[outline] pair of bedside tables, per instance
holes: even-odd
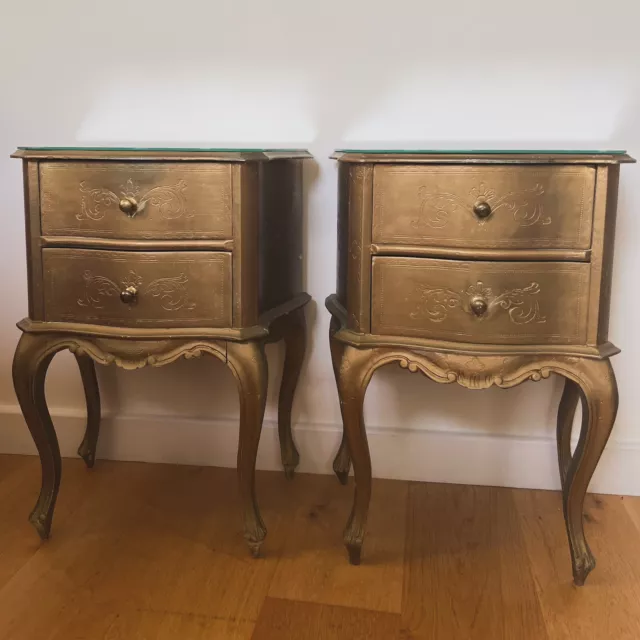
[[[339,152],[338,266],[337,293],[326,300],[331,315],[330,344],[345,433],[333,467],[344,484],[353,463],[357,491],[344,538],[352,564],[359,564],[371,491],[371,466],[362,412],[366,388],[376,368],[392,362],[441,383],[458,383],[468,388],[508,387],[558,374],[566,379],[558,416],[558,449],[564,511],[576,584],[582,584],[595,563],[584,536],[582,515],[585,492],[615,420],[618,391],[609,358],[619,351],[606,339],[619,165],[633,160],[623,152],[349,152]],[[100,404],[94,362],[130,369],[168,364],[179,358],[210,354],[227,363],[238,383],[240,400],[238,471],[247,543],[256,556],[266,533],[255,499],[255,463],[266,399],[267,368],[263,344],[284,339],[286,351],[278,415],[282,462],[289,477],[299,461],[291,433],[291,406],[305,351],[304,305],[310,300],[302,285],[302,160],[311,156],[306,151],[75,149],[24,148],[13,154],[24,162],[30,316],[18,324],[22,334],[14,359],[14,386],[43,465],[42,490],[30,520],[44,539],[49,535],[60,478],[60,452],[43,393],[47,367],[56,351],[69,348],[75,355],[82,375],[88,410],[87,430],[78,453],[93,466],[100,421]],[[579,398],[583,408],[582,431],[575,453],[570,448],[571,427]]]

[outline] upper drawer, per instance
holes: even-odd
[[[134,239],[225,239],[232,237],[232,200],[231,163],[173,163],[45,162],[40,165],[42,235],[63,235]]]
[[[531,262],[498,262],[443,260],[420,258],[374,257],[373,262],[371,327],[374,334],[412,336],[442,340],[494,344],[584,344],[586,340],[587,307],[590,265],[585,263]]]
[[[570,249],[586,249],[590,247],[596,169],[586,166],[436,166],[391,165],[374,167],[373,242],[446,247],[513,249],[541,248]]]
[[[43,250],[44,292],[44,313],[46,321],[90,323],[128,327],[231,327],[232,315],[231,253],[226,252],[195,251],[191,252],[168,251],[163,252],[113,251],[49,248]]]

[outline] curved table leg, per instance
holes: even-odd
[[[306,325],[304,309],[300,308],[289,314],[282,319],[282,335],[285,345],[285,357],[279,394],[278,413],[278,429],[282,463],[284,468],[286,477],[291,479],[299,462],[299,455],[293,439],[291,420],[293,401],[305,355],[306,343]]]
[[[237,469],[244,517],[245,539],[254,557],[258,557],[261,545],[266,535],[266,528],[262,520],[257,504],[255,492],[255,466],[266,401],[268,370],[263,344],[259,342],[236,343],[227,342],[227,363],[233,372],[238,384],[240,405],[240,421]]]
[[[83,458],[87,467],[93,468],[95,460],[97,443],[99,434],[101,415],[101,409],[99,389],[94,362],[89,356],[75,353],[75,356],[80,372],[84,390],[87,408],[87,424],[83,440],[78,449],[78,455]]]
[[[39,497],[29,519],[42,539],[49,538],[54,510],[58,493],[61,473],[61,459],[57,436],[46,403],[44,386],[47,370],[53,357],[63,346],[55,336],[23,333],[15,352],[13,363],[13,378],[15,390],[25,420],[38,450],[42,471],[42,482]]]
[[[595,566],[595,559],[585,539],[583,513],[585,495],[590,481],[609,437],[615,420],[618,404],[618,394],[615,376],[609,360],[594,360],[582,359],[576,369],[576,381],[579,386],[582,403],[582,423],[579,441],[568,469],[563,490],[563,505],[573,567],[574,583],[579,586],[583,585],[587,576]],[[567,399],[565,406],[570,403]]]
[[[346,485],[348,481],[349,472],[351,465],[351,459],[349,451],[346,433],[344,426],[344,413],[343,416],[343,433],[341,443],[333,462],[333,469],[341,484]],[[339,376],[340,366],[344,353],[344,347],[343,343],[335,339],[335,333],[340,327],[340,322],[334,317],[332,317],[330,326],[329,337],[331,355],[334,373],[338,387],[339,387]],[[342,413],[343,406],[341,401],[340,405]]]
[[[361,550],[364,538],[371,493],[372,475],[370,455],[363,417],[363,407],[366,390],[371,374],[371,350],[360,350],[348,345],[344,345],[344,351],[338,374],[338,385],[345,432],[354,467],[355,485],[354,504],[344,534],[344,540],[349,556],[350,563],[355,565],[360,564]]]
[[[568,378],[565,378],[563,391],[558,410],[557,425],[557,448],[561,482],[562,489],[564,489],[572,457],[571,452],[571,439],[573,423],[574,418],[580,396],[580,388],[576,383]]]

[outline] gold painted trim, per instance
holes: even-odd
[[[620,167],[604,167],[598,169],[596,188],[596,205],[594,213],[594,219],[592,245],[593,251],[589,311],[588,339],[590,343],[598,343],[608,340],[609,313],[617,207]]]
[[[39,247],[39,238],[41,230],[39,165],[37,161],[23,160],[24,197],[25,209],[25,230],[27,250],[27,260],[29,312],[30,317],[39,320],[44,319],[44,297],[42,257]]]
[[[346,311],[339,302],[336,295],[332,294],[326,300],[325,305],[331,315],[339,321],[340,327],[334,334],[337,339],[344,343],[359,348],[384,347],[397,347],[408,348],[425,351],[433,351],[471,355],[550,355],[583,357],[595,359],[604,359],[620,353],[620,349],[608,341],[598,346],[568,345],[503,345],[464,343],[453,341],[437,340],[421,338],[358,333],[348,328],[346,322],[347,316]]]
[[[28,318],[23,319],[17,323],[17,327],[25,333],[51,333],[58,334],[62,333],[95,337],[149,340],[180,338],[195,338],[227,340],[234,342],[242,342],[255,339],[266,338],[269,334],[271,325],[279,319],[306,305],[312,299],[308,294],[302,293],[283,304],[268,311],[261,315],[260,324],[244,328],[164,328],[158,329],[105,326],[81,323],[35,321]]]
[[[598,329],[601,300],[602,277],[604,266],[603,260],[604,256],[605,228],[607,214],[607,203],[610,196],[611,180],[611,169],[607,167],[597,167],[594,205],[594,216],[592,236],[592,246],[591,271],[589,291],[587,325],[587,343],[591,345],[597,344],[598,338]]]
[[[26,317],[16,324],[20,330],[26,333],[62,333],[95,337],[124,338],[143,340],[151,340],[175,338],[198,338],[217,339],[233,341],[244,341],[268,336],[268,328],[259,325],[242,329],[222,328],[144,328],[105,326],[81,323],[51,322],[33,321]]]
[[[370,246],[372,255],[407,257],[424,257],[469,260],[514,261],[551,261],[590,262],[591,250],[585,250],[537,249],[533,250],[517,249],[510,250],[498,249],[462,249],[380,243],[375,243]]]
[[[235,250],[232,255],[233,259],[233,327],[244,327],[256,324],[258,320],[258,259],[259,245],[258,241],[259,225],[259,170],[257,164],[247,165],[235,164],[231,166],[232,186],[232,225]]]
[[[365,332],[370,331],[371,263],[372,219],[373,211],[373,165],[351,167],[349,180],[348,213],[349,228],[348,232],[347,283],[347,302],[350,328]]]
[[[232,251],[234,247],[234,240],[129,240],[102,238],[94,238],[67,236],[41,236],[40,241],[42,247],[81,248],[93,249],[154,251],[188,251],[192,250],[225,251]]]

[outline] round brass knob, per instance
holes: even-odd
[[[486,219],[491,215],[492,211],[490,204],[483,201],[479,201],[474,204],[473,211],[476,216],[481,219]]]
[[[123,303],[127,304],[131,304],[137,301],[137,289],[133,286],[129,286],[120,293],[120,298]]]
[[[138,209],[138,205],[137,201],[133,198],[128,196],[122,198],[119,202],[119,207],[122,212],[129,216],[134,216]]]
[[[483,298],[479,296],[473,298],[470,302],[470,307],[473,313],[478,317],[482,316],[487,312],[488,308],[488,302]]]

